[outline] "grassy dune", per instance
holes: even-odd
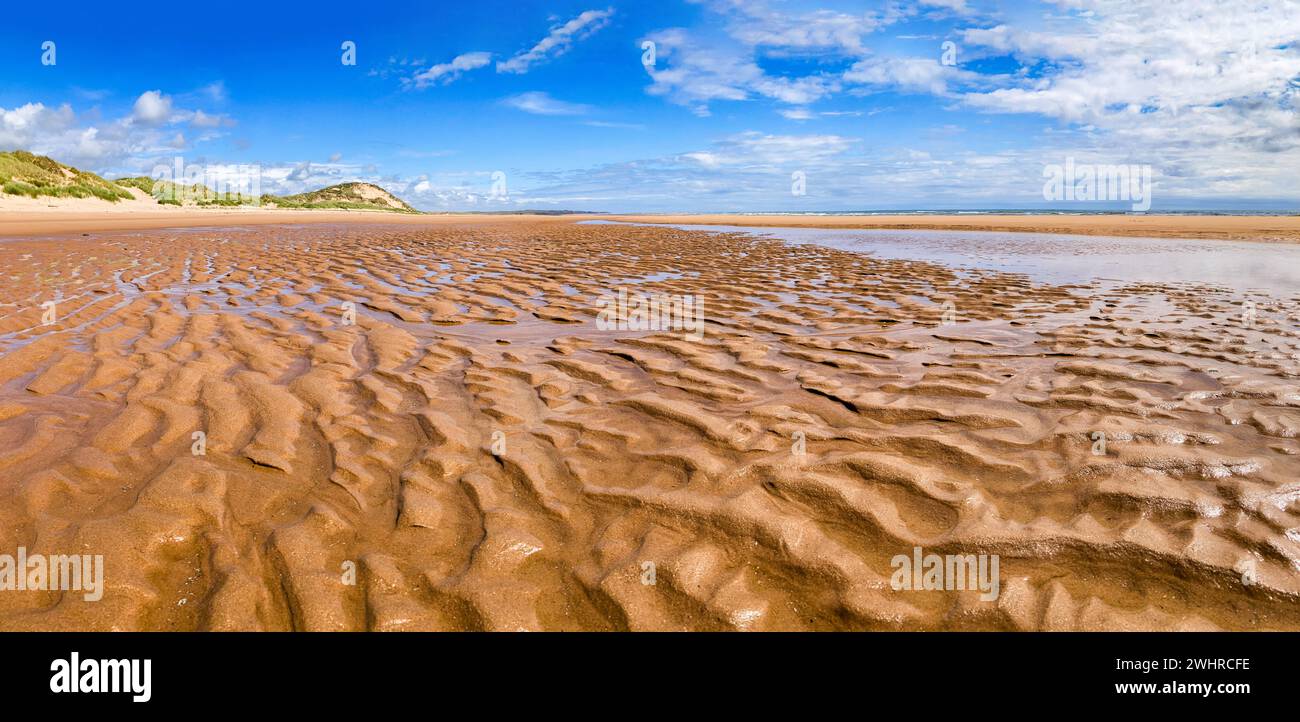
[[[267,195],[263,197],[263,204],[274,203],[277,207],[302,209],[333,208],[367,210],[389,210],[397,212],[419,213],[418,211],[405,202],[379,187],[367,183],[351,182],[332,186],[322,189],[294,195],[280,197]]]
[[[254,197],[235,193],[219,193],[201,184],[187,186],[170,181],[160,180],[144,176],[117,178],[113,182],[120,186],[137,188],[153,196],[158,203],[166,205],[231,206],[254,205]]]
[[[132,198],[131,193],[124,188],[97,175],[61,164],[47,157],[35,155],[25,151],[0,152],[0,186],[4,193],[13,195],[85,198],[94,197],[113,202]]]
[[[416,209],[390,193],[372,184],[357,182],[345,183],[290,196],[263,195],[260,199],[236,193],[219,193],[202,184],[186,185],[144,176],[126,177],[109,181],[99,176],[26,151],[0,152],[0,189],[4,194],[43,197],[98,198],[113,202],[135,198],[129,189],[137,189],[151,196],[161,205],[188,206],[236,206],[255,205],[291,209],[322,209],[381,210],[405,213],[420,213]]]

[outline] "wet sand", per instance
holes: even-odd
[[[907,630],[936,629],[1300,629],[1300,292],[1145,280],[1063,281],[751,235],[515,218],[368,224],[350,217],[343,223],[103,232],[0,242],[0,552],[104,554],[103,600],[56,592],[0,591],[0,629],[582,629]],[[985,602],[977,590],[894,590],[892,559],[918,548],[941,555],[998,555],[1000,595]],[[596,300],[618,289],[702,297],[705,333],[600,329]]]
[[[527,220],[534,223],[567,222],[574,217],[446,214],[404,214],[382,211],[336,210],[331,209],[303,210],[248,208],[229,209],[181,207],[121,203],[93,202],[83,200],[80,205],[70,206],[73,210],[32,208],[30,204],[15,208],[0,205],[0,237],[30,237],[77,233],[92,233],[108,231],[246,226],[328,224],[374,224],[438,226],[453,223]]]
[[[925,214],[857,216],[845,215],[810,216],[715,214],[700,215],[610,215],[601,217],[609,220],[644,223],[793,228],[856,229],[926,229],[956,231],[993,231],[1163,238],[1224,239],[1300,243],[1300,215],[1240,216],[1142,214],[1138,215],[1069,215]]]

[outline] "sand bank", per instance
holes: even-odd
[[[770,227],[861,229],[924,229],[978,231],[1012,231],[1091,235],[1224,239],[1280,242],[1300,242],[1300,216],[1125,215],[908,215],[846,216],[788,216],[716,215],[615,215],[602,218],[629,222]]]
[[[454,224],[269,226],[4,240],[0,254],[0,553],[103,555],[103,598],[50,591],[0,591],[0,629],[637,629],[1300,629],[1300,404],[1297,296],[1154,284],[1050,285],[993,270],[970,271],[736,234],[709,235],[659,227],[459,219]],[[600,301],[621,290],[703,302],[704,333],[599,326]],[[896,558],[996,559],[997,587],[896,585]]]

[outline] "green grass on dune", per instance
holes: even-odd
[[[0,186],[4,193],[13,195],[81,198],[94,197],[113,202],[133,198],[129,191],[97,175],[61,164],[49,158],[24,151],[0,152]]]
[[[290,196],[280,196],[265,194],[260,197],[260,205],[286,209],[315,209],[388,210],[396,212],[419,212],[385,191],[383,197],[374,199],[365,198],[359,191],[366,184],[348,183]],[[164,180],[157,181],[148,177],[128,177],[114,180],[118,185],[136,188],[151,194],[159,203],[173,205],[219,206],[228,207],[254,205],[254,197],[235,193],[220,194],[201,184],[187,186]],[[383,201],[390,198],[399,207],[394,207]]]
[[[366,183],[350,182],[289,196],[263,195],[259,197],[234,193],[219,193],[202,184],[186,185],[144,176],[126,177],[109,181],[99,176],[26,151],[0,152],[0,189],[4,194],[37,197],[98,198],[113,202],[135,198],[129,189],[137,189],[152,196],[159,204],[232,207],[254,205],[293,209],[381,210],[404,213],[420,213],[415,208],[383,189]]]
[[[290,201],[283,197],[265,195],[262,200],[264,205],[274,203],[277,208],[288,209],[335,209],[358,210],[381,210],[399,213],[420,213],[412,208],[394,208],[367,202],[357,201],[316,201],[312,202]]]
[[[159,203],[168,205],[231,206],[254,205],[255,197],[234,193],[218,193],[205,185],[197,184],[188,186],[165,180],[157,180],[144,176],[117,178],[113,182],[120,186],[136,188],[153,196]]]
[[[302,209],[331,208],[359,210],[381,210],[408,213],[420,213],[416,209],[390,193],[370,184],[352,182],[340,184],[318,190],[287,196],[263,196],[263,203],[275,203],[277,207]],[[381,194],[376,198],[368,198],[363,194],[368,188]]]

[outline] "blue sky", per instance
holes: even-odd
[[[215,170],[255,164],[266,192],[293,192],[347,180],[375,181],[428,211],[560,208],[618,211],[804,211],[975,208],[1122,209],[1126,204],[1044,202],[1044,169],[1054,164],[1134,164],[1153,168],[1153,209],[1300,208],[1300,46],[1300,8],[1295,1],[1238,0],[1227,14],[1218,0],[1142,0],[818,2],[768,1],[516,2],[221,5],[174,3],[146,12],[119,5],[71,10],[54,2],[8,7],[0,36],[0,149],[24,148],[107,175],[146,174],[177,157]],[[508,179],[505,197],[488,197],[496,170]],[[343,41],[356,42],[356,65],[343,65]],[[42,65],[44,41],[55,42],[55,64]],[[655,43],[655,64],[643,65],[645,42]],[[804,193],[792,192],[797,172]]]

